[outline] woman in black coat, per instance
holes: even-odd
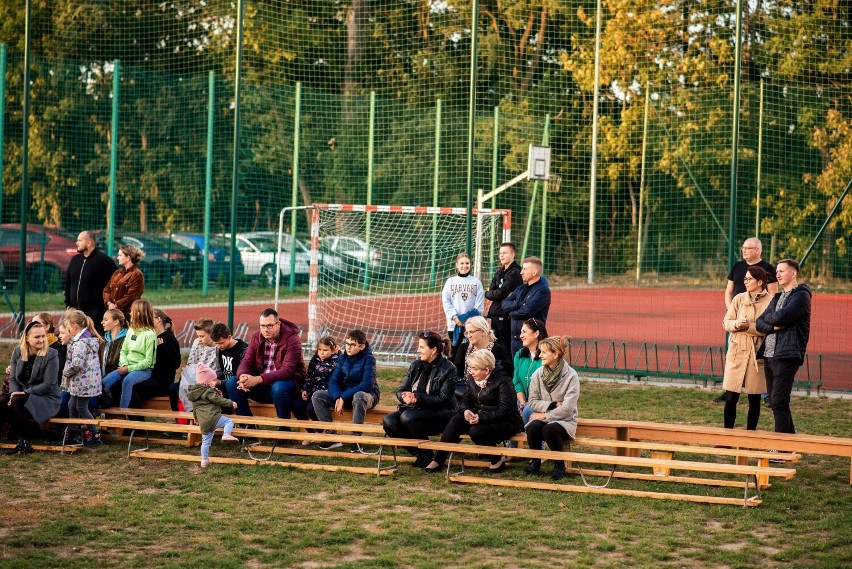
[[[495,357],[489,350],[478,350],[468,357],[467,367],[472,377],[467,381],[465,392],[458,402],[458,413],[451,418],[441,437],[441,442],[458,443],[462,434],[468,434],[475,445],[494,446],[518,433],[523,427],[511,378],[500,370],[495,370]],[[432,462],[424,469],[428,472],[436,472],[440,471],[449,454],[444,451],[439,451]],[[505,458],[501,456],[491,456],[488,472],[495,473],[505,470]]]
[[[384,416],[383,425],[386,434],[391,437],[422,440],[442,432],[450,419],[455,413],[455,394],[459,381],[454,364],[447,357],[450,353],[451,347],[449,339],[440,337],[436,332],[424,332],[419,336],[418,343],[419,359],[412,363],[396,395],[400,403],[399,410]],[[417,458],[414,465],[421,468],[432,461],[433,453],[413,447],[404,447]]]
[[[467,370],[467,359],[478,350],[488,350],[495,356],[496,369],[505,373],[511,377],[514,372],[512,358],[506,347],[502,346],[498,343],[495,335],[488,322],[484,317],[476,316],[468,319],[465,323],[465,342],[460,345],[455,357],[455,364],[459,377],[465,380],[470,380],[470,375]]]

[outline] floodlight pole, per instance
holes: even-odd
[[[728,255],[729,267],[732,267],[739,257],[737,247],[736,238],[738,154],[740,91],[740,85],[742,42],[742,0],[737,0],[736,8],[735,56],[733,105],[732,114],[732,147],[729,212],[728,245]]]
[[[113,64],[113,80],[111,126],[110,137],[110,156],[108,218],[106,251],[108,256],[112,257],[114,253],[115,221],[115,214],[117,199],[117,172],[118,150],[118,132],[120,89],[120,62],[117,58]]]
[[[7,49],[5,44],[0,44],[0,222],[2,222],[2,210],[3,188],[2,174],[3,170],[4,133],[5,121],[5,98],[6,88],[5,84],[6,68],[6,59]]]
[[[232,171],[231,213],[230,228],[230,252],[228,318],[228,325],[233,331],[234,327],[234,314],[236,267],[237,252],[236,245],[236,236],[237,198],[239,183],[241,113],[241,90],[242,76],[241,72],[243,41],[243,18],[244,4],[243,0],[237,0],[237,27],[235,77],[235,103]]]
[[[598,137],[599,99],[600,64],[600,55],[602,11],[602,0],[597,0],[596,15],[594,83],[593,90],[593,111],[591,153],[590,194],[588,252],[588,267],[587,280],[589,284],[594,284],[595,246],[596,210],[597,141]]]
[[[470,72],[468,139],[466,202],[467,213],[466,220],[466,252],[471,255],[472,245],[472,221],[473,199],[474,153],[474,135],[476,104],[477,58],[478,24],[479,0],[473,0],[472,4]]]

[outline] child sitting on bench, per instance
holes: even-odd
[[[196,383],[188,388],[187,397],[193,404],[193,412],[202,432],[201,455],[201,468],[209,467],[209,450],[213,440],[216,428],[221,428],[225,431],[222,437],[222,442],[238,442],[237,438],[231,435],[235,422],[227,416],[222,415],[222,408],[232,407],[236,409],[236,403],[222,396],[221,392],[216,388],[217,378],[215,371],[205,364],[198,363],[196,369]]]

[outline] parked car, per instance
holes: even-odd
[[[227,276],[230,270],[231,255],[229,254],[230,248],[230,241],[223,236],[219,235],[211,235],[208,253],[208,268],[209,272],[208,276],[211,281],[216,280],[221,273]],[[185,246],[196,250],[203,264],[204,235],[193,233],[180,233],[171,235],[171,239]],[[238,247],[236,254],[237,255],[236,262],[238,274],[244,272],[241,255]]]
[[[365,267],[369,266],[371,276],[378,278],[386,277],[390,272],[391,264],[390,259],[384,258],[380,250],[371,245],[369,249],[369,265],[367,263],[367,242],[359,237],[347,236],[326,236],[321,238],[320,245],[321,251],[326,251],[340,258],[347,273],[359,277],[363,274]]]
[[[263,284],[274,287],[275,281],[275,255],[278,249],[278,234],[270,231],[259,232],[243,233],[237,234],[237,246],[241,255],[246,277],[257,279]],[[295,280],[299,283],[305,283],[309,281],[310,259],[310,248],[303,240],[296,238],[295,267]],[[290,276],[290,259],[291,237],[288,233],[282,236],[281,253],[279,259],[280,272],[282,281]],[[335,271],[342,271],[343,265],[340,258],[330,254],[320,253],[318,262],[323,265]]]
[[[154,288],[171,286],[176,275],[180,274],[181,283],[185,286],[193,286],[195,277],[201,271],[201,260],[200,253],[194,249],[186,247],[172,240],[148,234],[134,233],[122,233],[117,236],[113,251],[116,255],[119,246],[125,244],[140,248],[145,254],[139,264],[139,268],[145,276],[145,283],[146,287]],[[103,238],[102,234],[98,237]]]
[[[55,229],[35,224],[27,224],[26,270],[28,290],[35,292],[57,292],[63,290],[65,275],[71,259],[77,254],[76,238],[61,233]],[[14,286],[19,279],[20,265],[20,247],[21,229],[19,224],[1,224],[0,229],[0,256],[3,268],[2,277],[4,286]]]

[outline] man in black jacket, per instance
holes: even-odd
[[[78,254],[70,260],[65,280],[65,307],[79,309],[92,319],[99,333],[103,334],[101,323],[105,312],[105,308],[103,300],[103,290],[109,281],[112,275],[117,269],[115,262],[97,248],[94,235],[89,231],[83,231],[78,236],[76,242]]]
[[[797,276],[800,269],[799,263],[791,259],[785,259],[778,262],[776,268],[776,275],[780,291],[773,298],[764,313],[759,317],[755,325],[758,330],[766,335],[763,347],[767,388],[775,420],[775,432],[795,433],[790,407],[791,394],[795,376],[804,359],[809,338],[811,307],[811,292],[808,286],[797,282]]]
[[[485,296],[491,303],[487,314],[491,322],[491,327],[498,341],[508,352],[511,348],[511,321],[507,312],[502,307],[502,301],[508,297],[523,282],[520,275],[521,267],[515,262],[516,246],[510,242],[505,242],[500,245],[499,254],[500,265],[496,270]]]

